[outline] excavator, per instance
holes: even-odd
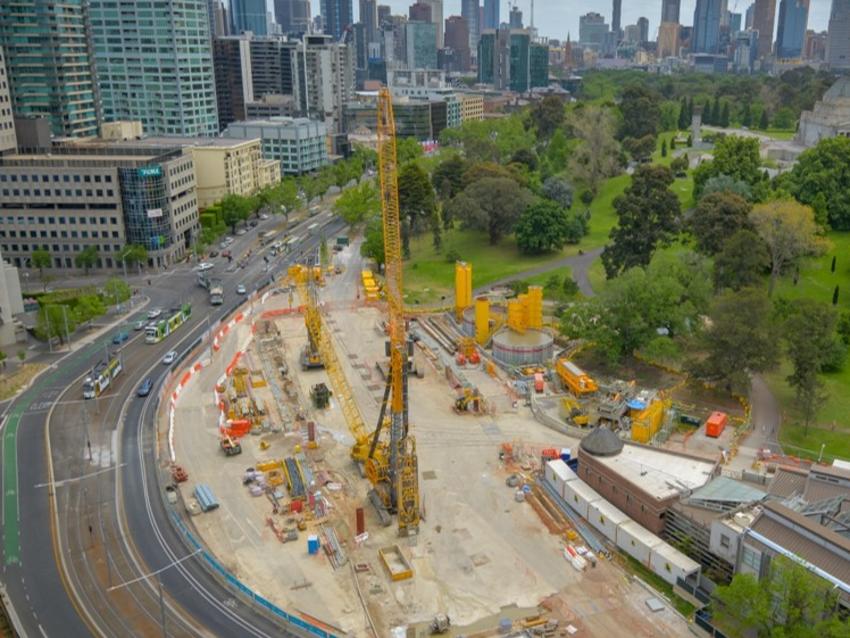
[[[289,280],[295,283],[304,309],[309,338],[325,367],[337,401],[355,441],[350,457],[361,466],[372,487],[368,495],[385,525],[390,524],[390,514],[396,514],[399,536],[417,535],[420,521],[418,467],[415,439],[410,433],[409,415],[408,381],[413,345],[407,334],[402,293],[402,269],[395,125],[390,92],[384,87],[378,95],[378,159],[385,252],[385,292],[388,308],[387,331],[389,338],[386,348],[390,360],[383,399],[377,424],[373,431],[368,428],[354,400],[352,392],[333,346],[329,332],[323,323],[309,266],[291,265],[288,274]]]

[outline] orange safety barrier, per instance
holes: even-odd
[[[237,352],[231,362],[226,369],[226,376],[231,376],[234,368],[235,368],[243,352]]]
[[[227,435],[236,438],[240,438],[249,433],[251,426],[250,420],[235,420],[234,421],[230,421],[225,424],[224,429]]]
[[[186,384],[190,379],[192,375],[191,371],[186,371],[183,375],[179,383],[181,387],[186,385]]]

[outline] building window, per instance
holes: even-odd
[[[723,534],[721,534],[720,539],[720,546],[724,548],[729,548],[730,546],[730,541],[729,537]]]

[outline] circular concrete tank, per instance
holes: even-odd
[[[521,334],[505,327],[494,335],[492,340],[494,358],[507,365],[523,365],[542,364],[550,361],[553,355],[553,337],[542,330],[530,329]]]

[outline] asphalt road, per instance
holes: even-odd
[[[225,286],[225,304],[211,308],[194,272],[184,266],[157,278],[157,284],[146,290],[153,306],[168,307],[188,300],[194,305],[191,319],[173,335],[156,345],[146,345],[138,332],[122,347],[125,369],[105,395],[95,401],[82,402],[79,379],[103,353],[114,330],[65,359],[7,408],[3,437],[4,544],[2,578],[20,626],[27,636],[149,635],[161,633],[163,606],[168,635],[262,636],[287,635],[277,623],[246,604],[211,576],[197,558],[191,557],[169,518],[170,514],[158,486],[154,434],[155,397],[169,369],[158,362],[166,350],[184,351],[237,304],[236,286],[241,283],[252,290],[285,271],[288,264],[317,248],[321,233],[331,238],[345,227],[326,212],[302,223],[289,234],[299,239],[291,251],[268,266],[256,253],[256,235],[281,221],[272,219],[235,241],[231,249],[236,257],[253,247],[254,255],[241,269],[226,273],[224,260],[217,260],[216,272]],[[154,390],[148,399],[135,399],[135,388],[146,375],[155,378]],[[54,483],[49,485],[47,446],[48,415]],[[54,493],[58,512],[55,529],[51,522]],[[60,571],[56,563],[61,559],[68,569]],[[157,580],[162,579],[162,608]],[[157,571],[158,578],[140,578]],[[313,223],[322,228],[306,231]]]

